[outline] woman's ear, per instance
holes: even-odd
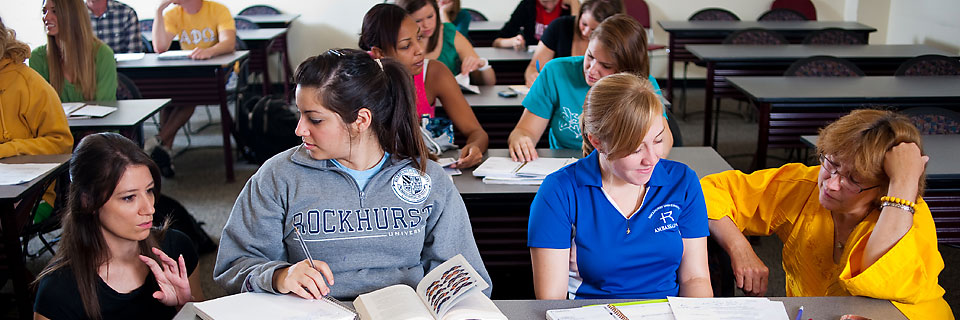
[[[375,59],[379,59],[385,57],[385,52],[381,49],[375,46],[370,49],[371,58]]]
[[[358,111],[356,120],[354,121],[353,125],[355,129],[358,133],[365,131],[370,127],[372,120],[372,112],[367,108],[360,108]]]
[[[604,150],[603,150],[601,141],[595,136],[593,134],[587,133],[586,135],[589,142],[594,148],[599,153],[604,153]]]

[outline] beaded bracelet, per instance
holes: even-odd
[[[903,204],[888,201],[884,201],[882,202],[881,203],[881,209],[884,207],[891,207],[898,208],[905,211],[910,213],[914,215],[915,211],[914,207],[913,207]]]
[[[880,198],[880,201],[885,202],[890,202],[899,204],[911,207],[911,208],[915,208],[916,204],[913,202],[895,197],[889,196],[884,196]]]

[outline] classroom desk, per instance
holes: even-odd
[[[746,95],[758,106],[758,142],[753,166],[754,170],[766,168],[766,156],[768,147],[801,148],[805,147],[799,136],[814,134],[822,127],[854,109],[875,106],[890,106],[900,109],[923,106],[945,107],[954,110],[960,109],[960,77],[902,77],[883,76],[879,77],[834,78],[808,77],[728,77],[727,81]]]
[[[856,22],[830,21],[658,21],[658,23],[670,36],[668,47],[668,78],[666,86],[666,98],[672,101],[672,92],[674,77],[673,62],[695,62],[699,60],[686,49],[686,45],[697,44],[720,44],[730,34],[736,31],[748,28],[763,28],[778,32],[785,37],[791,43],[799,44],[811,32],[827,28],[839,28],[854,32],[867,41],[869,33],[877,31],[876,29]]]
[[[501,28],[505,25],[506,21],[471,21],[469,27],[469,38],[475,47],[491,47],[494,41],[497,37]]]
[[[102,118],[76,119],[68,119],[68,124],[72,131],[76,132],[103,131],[118,130],[120,134],[138,143],[142,140],[142,123],[157,112],[162,108],[170,104],[171,99],[137,99],[133,100],[123,100],[113,101],[91,102],[93,104],[107,106],[117,107],[117,110]],[[74,133],[74,140],[76,144],[83,138]]]
[[[943,243],[960,244],[960,135],[924,135],[922,139],[925,152],[930,158],[926,166],[926,187],[923,198],[927,203],[931,210],[936,226],[938,242]],[[818,135],[805,135],[800,138],[807,146],[815,148],[818,139]]]
[[[50,181],[66,173],[71,154],[60,154],[58,155],[39,155],[17,156],[0,159],[0,163],[56,163],[60,165],[31,181],[17,185],[0,185],[0,227],[2,227],[3,254],[6,259],[2,262],[13,283],[16,306],[20,319],[33,319],[33,293],[29,285],[35,278],[25,266],[25,259],[20,240],[20,232],[31,218],[32,202],[43,195]],[[26,201],[18,207],[14,207],[14,204],[21,200]],[[60,181],[68,181],[64,179]]]
[[[481,47],[474,48],[479,57],[487,59],[495,71],[496,75],[497,84],[525,84],[524,73],[526,68],[533,56],[533,52],[531,49],[536,46],[520,51],[509,48]]]
[[[889,319],[893,320],[908,319],[889,301],[862,297],[844,296],[836,297],[767,297],[774,301],[782,301],[788,317],[792,319],[796,314],[800,306],[804,306],[803,319],[837,319],[846,314],[854,314],[873,319]],[[540,320],[545,319],[547,310],[573,308],[591,305],[635,301],[626,299],[586,299],[582,300],[494,300],[494,303],[507,318],[513,320]],[[190,320],[199,319],[191,302],[174,317],[175,320]]]
[[[524,299],[533,297],[532,285],[532,271],[530,263],[529,249],[526,245],[529,208],[539,186],[504,185],[484,184],[480,178],[472,175],[474,168],[462,169],[462,175],[453,176],[453,180],[463,199],[469,213],[475,239],[481,255],[495,285],[494,299]],[[699,177],[733,169],[713,148],[703,147],[673,147],[668,159],[685,163],[693,169]],[[569,149],[536,149],[541,157],[580,157],[582,151]],[[489,149],[484,157],[495,156],[509,157],[508,149]],[[448,151],[442,157],[457,157],[456,151]]]
[[[685,48],[700,60],[706,63],[707,71],[705,89],[704,145],[716,145],[711,138],[713,122],[713,108],[714,98],[744,98],[738,90],[730,86],[724,79],[729,76],[781,76],[794,61],[817,55],[826,55],[844,59],[856,64],[868,75],[893,75],[903,62],[917,56],[929,54],[938,54],[948,56],[957,56],[957,54],[920,44],[921,45],[724,45],[689,45]]]
[[[292,22],[294,20],[301,16],[301,14],[278,13],[280,14],[258,15],[239,15],[235,17],[243,18],[255,23],[262,28],[287,28]]]
[[[226,78],[230,67],[236,62],[248,57],[249,51],[238,51],[205,60],[157,60],[157,53],[148,53],[140,60],[117,62],[117,70],[133,80],[144,98],[171,98],[173,107],[180,106],[210,105],[215,104],[220,106],[220,111],[224,153],[224,161],[227,182],[234,182],[234,176],[232,150],[230,138],[231,132],[235,130],[230,112],[228,108],[225,88]],[[243,143],[238,138],[238,143]]]

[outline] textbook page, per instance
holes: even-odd
[[[0,177],[0,185],[15,185],[25,183],[31,181],[46,172],[61,165],[57,163],[36,163],[10,164],[0,163],[0,172],[4,172]]]
[[[354,302],[354,305],[363,320],[393,319],[414,320],[432,320],[434,317],[418,297],[416,292],[410,286],[399,284],[380,289],[369,293],[359,295]]]
[[[85,105],[69,114],[69,118],[76,118],[103,117],[117,110],[117,108],[108,106],[92,105]]]
[[[748,320],[788,320],[785,307],[781,301],[771,301],[766,298],[696,298],[668,297],[669,304],[677,320],[710,319],[723,320],[727,319]]]
[[[489,157],[473,171],[473,175],[479,177],[498,177],[511,178],[516,177],[515,172],[523,162],[516,162],[508,157]]]
[[[469,74],[460,74],[455,76],[456,81],[462,90],[465,90],[475,94],[480,94],[480,90],[479,86],[470,84]]]
[[[612,305],[596,305],[577,308],[547,310],[547,320],[570,320],[593,319],[606,319],[621,320],[615,313],[614,310],[618,311],[627,319],[662,320],[675,320],[673,313],[668,302],[657,302],[653,303],[620,304]]]
[[[280,295],[268,293],[261,293],[247,292],[228,296],[193,304],[198,316],[205,320],[242,319],[312,320],[349,320],[356,319],[357,315],[339,305],[324,299],[310,300],[301,298],[295,295]]]
[[[465,259],[462,255],[458,254],[427,273],[417,286],[416,291],[419,297],[427,308],[436,315],[438,319],[445,319],[446,312],[461,301],[464,297],[472,292],[478,293],[490,286],[485,281]],[[473,315],[469,319],[484,319]],[[493,304],[493,309],[499,314],[499,310]],[[485,295],[481,298],[489,300]]]
[[[189,55],[191,54],[192,50],[170,50],[165,52],[158,54],[157,59],[160,60],[179,60],[190,59]]]
[[[574,158],[546,158],[542,157],[533,161],[527,162],[517,170],[516,175],[522,177],[530,177],[543,178],[569,164],[578,161]]]

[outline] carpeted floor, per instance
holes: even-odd
[[[215,240],[219,240],[220,234],[234,202],[244,183],[258,168],[241,160],[236,163],[236,182],[229,184],[225,183],[222,148],[219,124],[208,127],[193,135],[191,145],[187,148],[185,139],[182,135],[177,138],[175,150],[183,152],[175,158],[176,177],[163,180],[163,193],[179,200],[200,221],[205,223],[204,228]],[[718,152],[736,169],[748,169],[755,146],[757,134],[757,123],[748,120],[752,115],[741,115],[738,109],[750,110],[746,103],[739,109],[736,101],[724,100],[722,110],[731,112],[720,115]],[[685,145],[700,145],[702,138],[703,112],[703,89],[693,87],[689,92],[687,116],[677,115]],[[940,277],[940,284],[946,291],[945,297],[956,313],[960,307],[960,249],[941,245],[940,250],[946,266]],[[768,296],[784,296],[784,279],[780,256],[781,243],[774,237],[763,237],[754,247],[771,271]],[[204,277],[203,290],[206,298],[214,298],[226,294],[212,279],[212,271],[216,256],[214,252],[202,256],[197,271]],[[771,159],[767,165],[774,166],[782,164],[788,155],[784,150],[771,150]],[[49,255],[28,261],[29,268],[36,273],[49,259]],[[191,122],[195,129],[207,120],[206,112],[199,107]],[[0,296],[0,304],[9,305],[11,287],[8,283],[1,292],[7,293]],[[156,132],[155,126],[147,125],[145,131],[148,135]],[[212,109],[214,122],[218,116],[216,109]],[[0,318],[12,315],[0,313]],[[8,311],[13,308],[0,308]]]

